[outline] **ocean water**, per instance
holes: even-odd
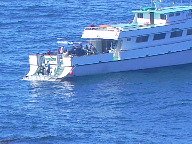
[[[131,10],[145,6],[150,4],[148,0],[137,0],[133,1],[129,0],[98,0],[90,1],[86,0],[82,1],[76,0],[16,0],[12,1],[0,0],[0,143],[5,144],[19,144],[38,143],[42,144],[71,143],[77,144],[88,143],[109,143],[122,144],[126,143],[145,144],[160,144],[165,143],[192,144],[192,65],[186,65],[138,71],[125,72],[101,75],[82,77],[62,82],[36,82],[22,81],[22,77],[29,71],[28,59],[28,55],[32,53],[44,52],[58,48],[57,38],[64,38],[67,40],[79,41],[84,27],[94,24],[112,24],[128,22],[132,17]]]

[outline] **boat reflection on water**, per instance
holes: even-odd
[[[65,101],[70,101],[71,97],[75,96],[74,95],[74,85],[69,81],[65,81],[61,83],[53,82],[48,82],[50,83],[45,82],[31,81],[30,84],[30,94],[32,99],[41,99],[45,98],[45,99],[49,98],[51,99],[56,98],[63,99]]]
[[[38,126],[46,125],[49,129],[52,125],[56,126],[61,124],[62,125],[66,125],[66,122],[69,118],[73,109],[73,106],[75,102],[74,85],[70,82],[66,81],[61,83],[53,82],[48,82],[50,83],[44,82],[34,82],[34,81],[30,83],[29,89],[29,93],[25,99],[24,104],[23,111],[27,111],[27,116],[32,117],[33,120],[38,121],[37,126]]]

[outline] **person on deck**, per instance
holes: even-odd
[[[94,48],[93,44],[90,44],[90,48],[92,53],[95,54],[97,53],[97,51],[95,47]]]
[[[50,69],[51,69],[49,61],[47,63],[47,75],[50,75]]]
[[[58,54],[63,54],[64,50],[64,47],[60,47],[58,50]]]
[[[51,55],[51,51],[49,49],[47,53],[49,55]]]

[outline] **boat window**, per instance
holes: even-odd
[[[160,19],[166,20],[166,15],[164,14],[160,14]]]
[[[144,35],[146,36],[141,36],[137,37],[136,42],[136,43],[147,42],[149,37],[149,35]]]
[[[173,17],[174,15],[174,13],[170,13],[169,16],[169,17]]]
[[[170,38],[178,37],[182,36],[183,30],[179,30],[171,32],[171,34]]]
[[[166,34],[167,33],[158,33],[160,34],[155,34],[153,40],[160,40],[165,38]]]
[[[129,37],[128,36],[127,41],[131,41],[131,38]]]
[[[176,16],[179,16],[181,14],[178,12],[177,11]]]
[[[190,29],[187,30],[187,35],[192,35],[192,28]]]
[[[138,13],[137,16],[139,18],[143,18],[143,13]]]

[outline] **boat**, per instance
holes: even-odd
[[[105,25],[91,25],[85,28],[82,34],[83,42],[70,42],[59,40],[59,44],[64,44],[55,52],[50,52],[39,54],[33,54],[29,55],[29,59],[30,69],[27,75],[23,78],[24,80],[45,81],[61,81],[67,78],[108,73],[153,68],[177,65],[192,63],[192,6],[188,5],[183,5],[177,6],[175,5],[164,7],[163,8],[160,2],[155,0],[152,7],[145,7],[138,10],[133,10],[134,18],[131,22],[123,24]]]

